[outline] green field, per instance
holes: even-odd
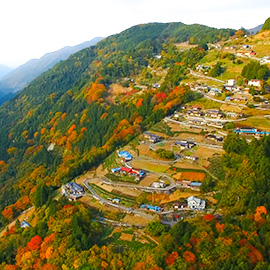
[[[234,124],[241,126],[250,126],[265,130],[270,130],[270,119],[267,117],[251,117],[246,120],[246,121],[237,122]]]

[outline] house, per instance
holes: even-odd
[[[159,142],[163,140],[163,137],[153,134],[149,132],[144,132],[144,134],[143,134],[145,139],[148,139],[150,142],[155,143]]]
[[[230,79],[227,81],[227,85],[230,86],[234,86],[236,84],[236,80],[232,79]]]
[[[261,80],[255,79],[251,79],[253,80],[249,80],[248,83],[249,86],[253,86],[256,87],[261,88],[263,84],[263,81]]]
[[[215,135],[216,134],[208,134],[204,137],[206,138],[217,142],[219,141],[222,142],[223,141],[223,137]]]
[[[205,200],[199,199],[201,198],[197,198],[194,196],[190,196],[187,200],[187,204],[188,208],[192,209],[193,210],[204,210],[206,206],[206,204]]]
[[[197,144],[194,142],[186,141],[182,140],[184,141],[178,141],[174,142],[174,144],[180,146],[182,150],[183,149],[188,149],[192,148]]]
[[[218,110],[211,109],[209,110],[205,113],[205,117],[211,118],[220,119],[223,117],[223,113],[222,112]]]
[[[199,191],[202,184],[203,183],[199,182],[192,181],[189,186],[191,189]]]
[[[198,159],[198,157],[192,156],[183,156],[183,158],[189,160],[193,161],[197,161]]]
[[[165,183],[159,182],[153,182],[151,186],[155,188],[164,188],[165,187]]]
[[[113,197],[112,202],[115,203],[119,204],[121,201],[122,200],[118,198],[114,198]]]
[[[186,114],[189,116],[200,117],[204,114],[199,110],[195,109],[192,110],[188,110]]]
[[[131,176],[135,176],[136,179],[139,180],[143,177],[145,176],[145,172],[141,170],[135,169],[131,167],[132,168],[122,167],[117,167],[119,168],[115,168],[111,169],[112,174],[113,173],[117,173],[130,174]]]
[[[240,117],[240,114],[233,112],[226,112],[226,116],[229,117],[236,118]]]
[[[248,135],[251,135],[259,137],[265,135],[270,135],[270,132],[267,132],[256,129],[258,128],[248,127],[240,127],[242,128],[237,127],[234,131],[236,133]]]
[[[62,188],[61,192],[63,196],[66,196],[72,199],[72,200],[76,200],[84,195],[84,190],[82,186],[74,182],[70,182],[62,186]]]
[[[117,152],[119,157],[122,158],[126,161],[128,161],[132,160],[133,157],[129,152],[125,151],[119,151]]]
[[[186,203],[184,202],[174,202],[173,204],[173,208],[176,209],[182,209],[186,207]]]
[[[216,96],[214,95],[221,94],[221,90],[215,88],[211,88],[209,92],[209,95]]]
[[[27,221],[23,220],[20,225],[21,228],[31,227],[31,226]]]
[[[224,124],[220,122],[214,122],[210,121],[212,122],[207,122],[207,126],[218,128],[222,129],[224,126]]]
[[[188,122],[189,124],[198,125],[203,125],[207,122],[203,121],[194,119],[195,120],[189,120]]]
[[[158,89],[160,86],[160,84],[156,83],[154,85],[153,83],[153,88]]]
[[[265,64],[270,63],[270,56],[266,56],[262,58],[261,58],[260,62],[261,64]]]

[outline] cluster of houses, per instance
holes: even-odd
[[[61,193],[62,195],[67,197],[72,200],[77,200],[77,199],[82,197],[85,192],[82,186],[74,182],[68,182],[67,184],[62,186],[61,191]]]
[[[162,141],[163,139],[163,137],[159,136],[149,132],[144,132],[143,135],[145,139],[152,143],[156,143]]]
[[[135,169],[131,167],[132,168],[124,167],[117,167],[119,168],[115,168],[111,169],[111,172],[115,174],[120,174],[129,175],[135,177],[135,180],[139,181],[145,176],[145,172],[141,170]]]
[[[220,110],[212,109],[211,109],[204,111],[203,112],[199,106],[192,106],[191,108],[187,110],[185,116],[188,118],[204,117],[206,119],[215,119],[219,120],[219,119],[223,118],[223,114]]]

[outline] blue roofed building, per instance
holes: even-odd
[[[121,158],[125,159],[125,161],[129,161],[132,160],[133,157],[129,152],[125,151],[118,151],[118,156]]]
[[[31,226],[27,221],[23,220],[20,225],[21,228],[31,227]]]

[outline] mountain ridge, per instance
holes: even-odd
[[[93,39],[74,46],[66,46],[59,50],[52,52],[47,53],[38,59],[32,59],[28,61],[24,64],[18,67],[10,72],[0,80],[0,92],[7,93],[12,92],[16,92],[22,90],[29,83],[34,79],[52,67],[60,61],[65,60],[72,54],[80,50],[90,46],[94,45],[98,42],[104,38],[97,37]]]

